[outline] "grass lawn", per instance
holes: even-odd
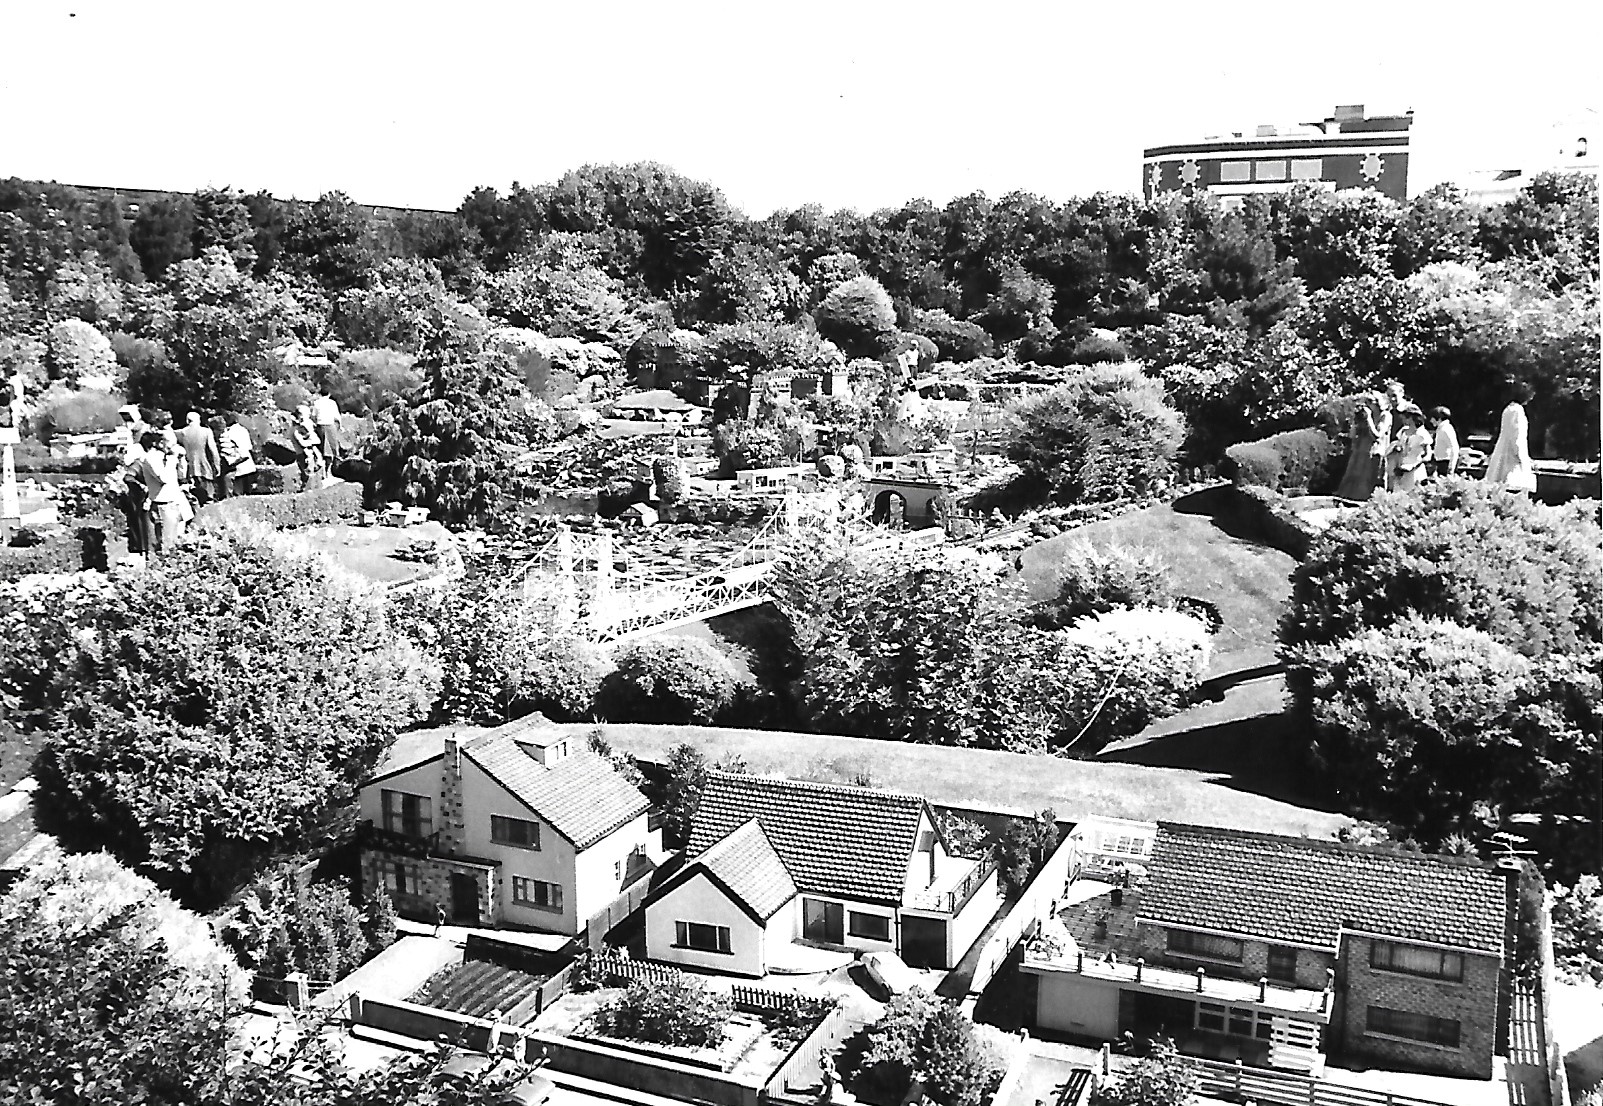
[[[916,792],[939,804],[1030,812],[1050,807],[1061,818],[1073,821],[1095,814],[1173,821],[1298,835],[1329,836],[1349,820],[1343,816],[1309,808],[1240,786],[1230,774],[1130,764],[1067,760],[1054,757],[873,740],[864,738],[711,727],[682,727],[635,724],[607,724],[601,727],[614,749],[660,763],[670,747],[684,740],[701,747],[712,759],[728,751],[742,756],[753,772],[848,785],[861,774],[876,786]],[[594,726],[587,723],[566,726],[577,734],[587,734]]]
[[[418,526],[405,527],[336,525],[306,528],[295,532],[317,549],[327,554],[344,567],[376,583],[387,585],[396,584],[433,575],[437,570],[435,565],[398,559],[394,554],[421,538],[433,538],[440,541],[449,541],[449,534],[441,524],[431,521]]]
[[[1288,602],[1294,558],[1283,552],[1234,536],[1214,520],[1231,489],[1220,487],[1185,496],[1171,504],[1156,506],[1078,529],[1034,545],[1023,552],[1024,570],[1022,580],[1032,601],[1050,598],[1054,570],[1066,547],[1086,540],[1099,547],[1114,544],[1157,550],[1169,563],[1179,592],[1217,605],[1224,623],[1215,639],[1211,674],[1218,675],[1274,662],[1276,625]]]

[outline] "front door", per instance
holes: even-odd
[[[823,943],[839,945],[844,943],[844,909],[843,904],[803,898],[803,938]]]
[[[451,873],[452,920],[459,923],[478,926],[480,920],[478,881],[473,876],[460,873]]]

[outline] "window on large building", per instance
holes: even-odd
[[[891,920],[889,916],[851,911],[848,913],[849,933],[851,937],[881,941],[889,941]]]
[[[676,921],[675,943],[679,947],[724,954],[731,954],[731,932],[730,927],[683,921]]]
[[[1268,951],[1266,976],[1271,979],[1284,982],[1295,982],[1296,972],[1297,953],[1295,949],[1281,946],[1270,946]]]
[[[1256,163],[1256,179],[1260,181],[1283,181],[1287,179],[1288,169],[1286,159],[1264,160]]]
[[[1461,953],[1444,950],[1378,940],[1371,943],[1370,961],[1371,967],[1385,971],[1460,982],[1463,976],[1463,958]]]
[[[1220,164],[1220,180],[1227,183],[1236,182],[1246,182],[1251,180],[1252,163],[1247,161],[1227,161]]]
[[[1408,1039],[1447,1048],[1459,1048],[1461,1022],[1428,1015],[1371,1006],[1367,1010],[1367,1033]]]
[[[416,838],[426,838],[432,834],[432,799],[426,796],[385,789],[382,793],[383,827],[386,831]]]
[[[515,904],[553,911],[561,911],[563,907],[562,885],[525,877],[513,876],[512,881],[513,900]]]
[[[1167,947],[1170,952],[1192,957],[1240,963],[1243,958],[1243,942],[1238,939],[1186,930],[1170,929],[1167,934]]]
[[[1207,1031],[1225,1033],[1235,1036],[1270,1039],[1274,1018],[1270,1013],[1249,1008],[1228,1007],[1222,1004],[1199,1002],[1196,1007],[1196,1027]]]
[[[494,843],[535,850],[540,850],[540,827],[538,823],[531,820],[491,815],[491,836]]]
[[[1323,178],[1323,172],[1322,159],[1300,159],[1292,160],[1290,166],[1290,176],[1292,180],[1319,180]]]
[[[421,894],[418,866],[396,862],[386,868],[385,875],[386,887],[392,895],[405,895],[416,896]]]

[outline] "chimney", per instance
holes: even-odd
[[[441,775],[440,804],[436,827],[440,850],[447,854],[459,853],[465,849],[465,829],[463,805],[460,744],[454,731],[444,738]]]
[[[1499,974],[1495,1048],[1506,1049],[1508,1044],[1508,1024],[1512,1006],[1513,970],[1517,962],[1521,890],[1521,885],[1526,875],[1523,862],[1516,856],[1501,856],[1494,861],[1494,866],[1503,877],[1505,891],[1504,898],[1505,934],[1503,962]]]

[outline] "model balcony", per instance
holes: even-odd
[[[996,868],[996,860],[988,853],[981,858],[944,857],[939,864],[929,887],[905,893],[903,903],[903,908],[953,916],[960,914],[968,903],[985,885]]]

